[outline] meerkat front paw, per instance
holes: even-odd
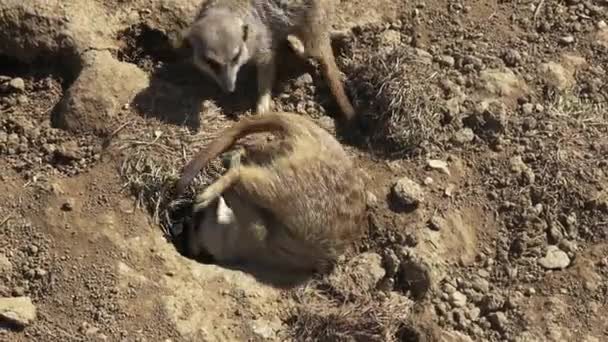
[[[263,114],[267,113],[271,111],[272,102],[270,94],[265,94],[261,96],[260,97],[257,104],[257,113],[259,114]]]
[[[294,35],[287,35],[287,40],[289,44],[296,54],[297,54],[302,57],[305,57],[306,52],[305,49],[303,42],[299,38]]]

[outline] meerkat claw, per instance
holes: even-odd
[[[287,40],[291,47],[299,56],[304,57],[305,55],[305,48],[303,43],[301,39],[300,39],[294,35],[287,35]]]

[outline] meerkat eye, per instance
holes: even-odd
[[[221,69],[220,64],[214,60],[209,58],[204,58],[205,62],[209,65],[209,67],[215,71],[217,71]]]

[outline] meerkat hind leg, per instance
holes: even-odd
[[[207,207],[216,199],[227,189],[235,183],[239,179],[240,175],[240,167],[235,168],[231,168],[223,175],[210,185],[201,193],[197,195],[195,201],[194,210],[200,210]]]

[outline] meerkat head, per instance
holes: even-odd
[[[184,34],[186,42],[191,46],[193,63],[196,67],[213,78],[222,89],[227,92],[234,92],[236,83],[238,71],[250,58],[246,43],[249,35],[249,27],[242,19],[227,11],[216,10],[207,13],[190,27]]]

